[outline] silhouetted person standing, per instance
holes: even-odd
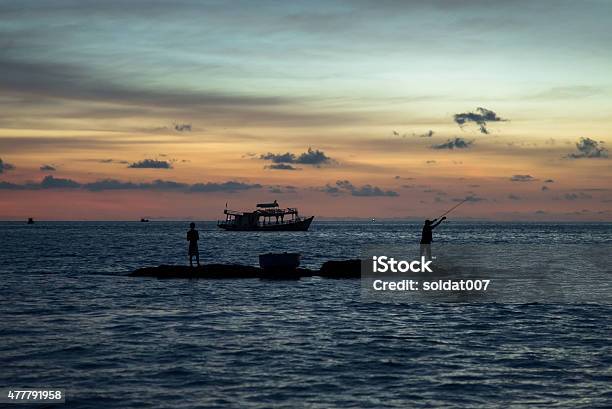
[[[422,235],[420,245],[420,256],[425,256],[427,260],[431,260],[431,244],[433,240],[433,229],[439,225],[442,221],[446,220],[446,217],[442,217],[438,222],[438,219],[430,220],[425,220],[422,230]]]
[[[189,242],[189,256],[190,266],[193,267],[193,258],[195,255],[196,261],[198,266],[200,266],[199,255],[198,242],[199,238],[199,234],[197,230],[195,230],[195,223],[191,222],[190,225],[190,229],[187,233],[187,239]]]

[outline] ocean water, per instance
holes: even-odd
[[[111,222],[42,222],[32,225],[4,221],[0,225],[0,387],[41,387],[66,389],[68,408],[152,408],[235,407],[244,408],[425,407],[610,407],[612,403],[612,306],[604,304],[531,303],[527,304],[467,303],[403,303],[370,301],[362,297],[360,281],[311,278],[287,282],[251,280],[160,280],[125,276],[137,267],[186,262],[186,222],[125,223]],[[420,237],[419,223],[314,222],[309,232],[249,233],[218,231],[213,223],[198,222],[202,262],[236,262],[256,265],[258,254],[271,251],[300,251],[305,266],[316,268],[326,260],[360,257],[367,246],[414,246]],[[598,247],[612,245],[612,224],[449,223],[435,232],[439,243],[544,244],[559,248],[576,243]]]

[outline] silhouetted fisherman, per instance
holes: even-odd
[[[422,230],[422,235],[420,245],[420,256],[425,256],[427,260],[431,260],[431,244],[433,240],[433,229],[439,225],[443,221],[447,219],[444,215],[438,222],[438,219],[430,220],[425,220]]]
[[[193,267],[193,258],[195,255],[196,261],[198,266],[200,266],[199,255],[198,242],[199,238],[199,234],[197,230],[195,230],[195,223],[191,222],[190,225],[190,229],[187,233],[187,239],[189,242],[189,256],[190,266]]]

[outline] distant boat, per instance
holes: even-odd
[[[27,223],[28,224],[34,224],[34,222],[33,218],[29,217],[31,218],[28,218]]]
[[[149,220],[144,218],[142,218],[141,217],[140,222],[149,222]]]
[[[297,208],[291,208],[281,209],[276,200],[271,203],[261,203],[256,205],[257,209],[251,212],[242,212],[225,209],[224,213],[226,216],[225,221],[218,221],[217,226],[222,229],[236,231],[307,231],[315,216],[307,217],[300,217]]]

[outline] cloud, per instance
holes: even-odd
[[[46,164],[43,165],[39,167],[40,171],[56,171],[56,168],[54,166]]]
[[[516,201],[518,201],[522,200],[522,198],[513,194],[509,194],[508,197],[508,199]]]
[[[271,193],[280,194],[291,193],[295,193],[296,187],[294,186],[289,185],[283,186],[278,185],[276,186],[270,186],[268,191]]]
[[[446,149],[466,149],[470,147],[473,143],[473,141],[468,141],[464,139],[459,137],[455,137],[454,139],[448,139],[447,142],[440,144],[431,146],[431,149],[441,150]]]
[[[199,183],[191,185],[190,192],[219,192],[223,191],[228,192],[233,192],[246,190],[253,189],[258,189],[263,186],[259,184],[252,184],[234,181],[227,181],[229,182],[217,183]]]
[[[475,203],[475,202],[486,201],[487,199],[480,197],[474,194],[469,194],[469,195],[463,198],[456,198],[452,200],[455,202],[460,202],[465,201]]]
[[[526,175],[516,174],[518,175],[513,175],[510,179],[510,181],[515,182],[531,182],[537,180],[537,179],[530,175]]]
[[[454,116],[454,121],[461,127],[462,127],[469,122],[473,122],[479,125],[479,131],[484,134],[490,134],[486,127],[488,122],[495,122],[506,121],[506,119],[500,118],[494,111],[486,109],[487,108],[478,107],[475,112],[467,112],[456,114]]]
[[[322,151],[318,150],[313,150],[310,146],[307,151],[298,155],[288,152],[281,154],[268,153],[260,155],[260,159],[272,161],[273,163],[280,164],[299,164],[315,166],[317,167],[325,164],[329,164],[334,161]]]
[[[126,72],[119,66],[105,73],[105,65],[80,63],[59,58],[58,53],[48,58],[35,58],[24,55],[19,58],[2,53],[0,57],[1,76],[0,85],[4,95],[13,96],[21,106],[32,109],[22,110],[23,120],[29,120],[27,113],[43,104],[54,105],[53,115],[65,115],[70,117],[105,118],[122,118],[146,117],[153,118],[170,117],[178,111],[186,118],[195,117],[208,120],[217,124],[232,125],[236,124],[258,126],[280,125],[293,126],[336,124],[340,123],[351,124],[370,122],[361,111],[342,111],[316,108],[312,102],[314,98],[279,95],[264,96],[247,93],[180,86],[166,87],[154,85],[143,79],[148,73],[135,76],[118,74]],[[18,44],[25,42],[24,49],[29,49],[26,37],[16,30],[12,38],[6,37],[7,31],[2,29],[2,40],[11,48],[19,49]],[[124,56],[128,58],[134,54],[130,52]],[[49,37],[57,36],[55,30]],[[51,48],[58,44],[49,44]]]
[[[291,170],[289,171],[302,170],[299,168],[297,168],[291,165],[283,163],[277,163],[271,165],[265,166],[266,169],[281,170]]]
[[[128,168],[142,168],[163,169],[172,169],[172,164],[168,161],[152,159],[147,159],[135,162],[128,165]]]
[[[436,133],[432,130],[428,130],[427,132],[423,133],[416,133],[414,132],[411,134],[414,137],[422,137],[424,138],[431,137]],[[394,136],[400,136],[403,138],[410,136],[410,134],[406,133],[401,134],[397,131],[393,129],[392,134]]]
[[[590,138],[580,138],[579,142],[576,143],[576,147],[579,152],[567,154],[567,157],[572,159],[587,158],[608,158],[608,150],[603,146],[603,142],[598,142]]]
[[[295,154],[287,152],[288,153],[282,154],[277,154],[269,153],[260,155],[260,159],[265,160],[269,160],[275,163],[294,163],[294,162],[296,158]]]
[[[235,181],[230,181],[218,183],[213,182],[190,184],[174,181],[157,179],[150,182],[136,183],[128,181],[122,181],[115,179],[104,179],[93,182],[85,183],[80,183],[71,179],[58,178],[48,175],[40,183],[30,182],[23,184],[17,184],[6,182],[0,182],[0,189],[5,190],[25,190],[54,189],[81,189],[96,192],[114,190],[139,190],[162,191],[173,191],[189,193],[212,192],[226,192],[231,193],[245,190],[262,188],[262,184],[253,184]]]
[[[547,186],[543,185],[541,188],[541,191],[546,191],[550,190]]]
[[[416,135],[416,136],[421,137],[431,137],[436,133],[432,130],[429,130],[428,132],[421,134]]]
[[[105,179],[94,182],[83,184],[83,188],[93,191],[118,190],[149,190],[172,191],[188,190],[191,185],[184,183],[157,179],[149,183],[141,183],[123,182],[116,179]]]
[[[15,169],[15,166],[9,163],[3,162],[1,158],[0,160],[0,174],[4,172],[4,171],[13,170]]]
[[[573,201],[583,199],[590,199],[593,197],[590,195],[581,192],[577,193],[568,193],[563,196],[564,199],[569,201]]]
[[[71,179],[60,178],[56,178],[50,175],[48,175],[40,182],[39,186],[43,189],[70,189],[79,188],[83,185]]]
[[[313,150],[309,147],[307,152],[301,154],[297,159],[295,163],[301,164],[316,165],[325,164],[330,162],[332,159],[325,155],[325,153],[319,150]]]
[[[84,187],[85,189],[93,191],[116,190],[129,190],[133,189],[135,190],[141,188],[142,184],[137,184],[130,182],[124,182],[114,179],[104,179],[98,181],[85,184]]]
[[[435,164],[436,162],[436,160],[428,160],[427,159],[426,164]]]
[[[335,186],[329,185],[331,184],[326,184],[323,188],[317,189],[328,194],[335,195],[342,193],[342,190],[339,188]]]
[[[87,67],[49,61],[29,60],[18,60],[2,56],[0,60],[0,65],[4,70],[3,75],[0,79],[0,85],[8,92],[64,99],[101,101],[106,102],[116,102],[128,105],[149,106],[176,107],[209,107],[213,109],[219,107],[226,107],[279,106],[290,102],[288,98],[242,96],[202,91],[188,91],[178,90],[168,91],[152,89],[146,89],[118,84],[102,79]]]
[[[129,164],[129,162],[125,160],[107,159],[102,159],[97,161],[97,162],[102,163],[114,163],[125,164]]]
[[[26,186],[12,183],[4,181],[0,181],[0,190],[22,190],[27,188]]]
[[[335,195],[344,192],[350,193],[352,196],[363,197],[373,197],[377,196],[390,197],[395,197],[400,195],[396,192],[391,190],[385,190],[371,184],[367,184],[359,187],[354,185],[349,180],[337,180],[334,187],[328,184],[323,188],[321,190],[329,194]]]
[[[261,184],[251,184],[233,181],[218,183],[197,183],[192,185],[175,181],[163,180],[158,179],[148,183],[140,183],[124,182],[114,179],[106,179],[82,185],[85,189],[93,191],[114,190],[144,190],[167,191],[202,192],[216,192],[223,191],[232,192],[257,188],[262,188]]]
[[[547,179],[543,182],[546,183],[554,183],[554,180],[552,179]]]
[[[185,124],[175,123],[174,126],[174,130],[176,130],[178,132],[191,132],[192,130],[192,125],[190,124]]]

